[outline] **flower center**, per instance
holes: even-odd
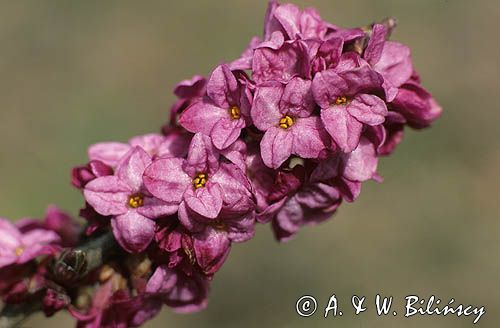
[[[232,106],[229,110],[230,115],[233,120],[236,120],[241,118],[241,114],[240,109],[236,106]]]
[[[338,96],[335,101],[335,104],[338,105],[346,105],[347,103],[347,97],[345,96]]]
[[[144,199],[142,195],[134,195],[130,196],[128,203],[130,207],[135,208],[136,208],[140,207],[144,205]]]
[[[280,119],[279,124],[279,126],[283,129],[287,129],[291,127],[294,123],[294,122],[293,118],[287,115],[284,116],[284,117]]]
[[[197,189],[205,186],[208,177],[206,173],[198,173],[192,181],[194,188]]]
[[[25,249],[23,247],[19,246],[15,248],[15,255],[19,257],[20,256],[23,254]]]

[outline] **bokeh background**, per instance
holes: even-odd
[[[318,7],[324,18],[342,26],[359,26],[390,16],[398,17],[400,24],[392,38],[411,45],[415,65],[421,74],[425,85],[444,107],[444,116],[430,129],[419,132],[408,131],[405,139],[393,156],[382,160],[379,169],[385,180],[382,184],[367,183],[358,202],[342,206],[335,218],[320,226],[303,229],[292,242],[277,245],[266,225],[259,227],[255,240],[235,247],[213,285],[208,309],[198,314],[178,315],[166,309],[146,327],[471,327],[473,318],[427,317],[403,318],[404,296],[414,294],[424,297],[435,295],[447,302],[452,297],[460,303],[486,305],[487,313],[477,326],[498,327],[500,323],[500,173],[500,109],[498,104],[500,81],[500,44],[497,37],[500,26],[500,6],[497,0],[415,0],[411,1],[367,0],[296,0],[298,5]],[[147,1],[0,1],[0,214],[13,220],[26,216],[41,217],[48,203],[54,203],[76,215],[83,198],[69,184],[69,168],[86,161],[86,146],[102,140],[127,140],[130,136],[159,130],[174,99],[171,92],[176,82],[196,74],[206,74],[219,63],[235,58],[244,48],[251,37],[261,33],[266,1],[245,0]],[[323,318],[320,310],[311,318],[300,318],[295,312],[295,301],[303,294],[314,294],[323,308],[333,292],[339,298],[345,314],[340,318]],[[373,298],[378,293],[394,296],[398,317],[378,318],[373,308]],[[26,327],[72,327],[74,322],[64,314],[48,321],[39,314],[26,323]],[[361,316],[354,316],[348,302],[353,294],[368,296],[370,309]]]

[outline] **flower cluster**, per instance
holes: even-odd
[[[209,284],[226,259],[233,244],[247,241],[253,237],[255,224],[269,224],[279,242],[289,240],[304,226],[321,222],[330,218],[343,201],[352,202],[359,196],[364,181],[381,179],[377,172],[378,157],[391,154],[402,139],[405,126],[419,129],[429,126],[441,114],[441,109],[421,84],[412,64],[409,47],[388,39],[396,23],[391,19],[362,28],[344,29],[323,21],[316,10],[270,1],[265,20],[263,38],[254,37],[239,59],[215,67],[209,77],[196,76],[177,85],[174,92],[178,99],[171,109],[169,121],[163,126],[161,134],[150,134],[132,138],[127,143],[109,142],[92,145],[88,151],[89,163],[73,169],[72,184],[82,191],[87,206],[79,213],[88,221],[82,236],[67,227],[73,225],[47,222],[57,211],[53,209],[43,225],[32,222],[15,226],[2,219],[0,227],[6,237],[0,243],[0,265],[9,269],[1,271],[10,279],[2,279],[0,290],[7,300],[19,294],[17,283],[9,283],[32,260],[42,254],[51,256],[76,243],[78,238],[92,238],[110,231],[125,254],[95,269],[84,281],[92,290],[75,289],[68,281],[45,287],[44,310],[48,315],[66,306],[82,327],[137,326],[158,313],[164,304],[180,312],[198,311],[206,306]],[[47,272],[31,269],[30,285],[43,286]],[[74,268],[79,264],[77,255],[72,261]]]

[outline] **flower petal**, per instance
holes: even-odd
[[[143,184],[143,174],[145,170],[151,163],[151,156],[144,150],[140,147],[136,146],[129,151],[127,155],[121,160],[119,165],[116,171],[116,175],[122,182],[127,183],[130,188],[134,193],[140,190]]]
[[[155,228],[155,222],[141,215],[136,210],[131,210],[124,214],[117,216],[111,220],[111,224],[114,236],[118,242],[127,252],[136,253],[144,251],[154,238]]]
[[[184,196],[184,200],[189,208],[200,215],[207,218],[213,219],[217,217],[221,210],[223,201],[222,196],[222,192],[221,187],[217,184],[209,182],[205,186],[194,190],[194,188],[188,188]]]
[[[102,142],[90,146],[88,150],[88,156],[90,160],[98,160],[110,166],[116,166],[119,162],[122,157],[130,150],[130,145],[122,143],[114,142]]]
[[[228,109],[221,108],[205,100],[199,100],[187,108],[181,115],[179,119],[179,124],[187,130],[193,133],[200,132],[204,134],[209,135],[215,124],[222,118],[229,117]]]
[[[207,85],[207,95],[209,96],[216,106],[223,108],[229,108],[237,103],[238,95],[238,84],[236,78],[227,65],[219,65],[212,73]]]
[[[264,164],[269,167],[275,169],[277,168],[290,157],[293,147],[293,135],[284,129],[275,127],[272,127],[267,130],[262,139],[260,144],[261,146],[261,154]]]
[[[284,90],[283,84],[276,82],[270,82],[257,87],[251,111],[252,120],[255,126],[261,131],[265,131],[271,127],[276,126],[283,115],[280,111],[280,103]]]
[[[180,158],[167,158],[154,161],[145,171],[143,178],[145,186],[152,195],[170,204],[179,204],[185,191],[191,184],[191,178],[183,171],[182,167],[185,161]]]
[[[293,134],[293,145],[292,152],[302,158],[319,158],[321,154],[327,147],[326,142],[328,134],[326,132],[319,117],[309,117],[305,118],[301,118],[297,119],[295,125],[290,129]]]
[[[178,208],[178,204],[174,204],[165,202],[157,198],[153,197],[144,197],[144,205],[138,208],[137,209],[138,213],[150,219],[158,218],[164,216],[171,215],[177,212]]]
[[[362,123],[359,122],[348,113],[345,106],[332,106],[329,108],[321,110],[321,119],[325,128],[342,151],[346,152],[350,152],[357,147],[361,133],[362,127]]]
[[[308,117],[313,111],[315,107],[315,104],[311,89],[312,82],[309,80],[305,80],[298,77],[294,78],[285,86],[282,98],[280,103],[281,113],[284,114],[289,114],[295,117]]]
[[[216,148],[220,150],[225,149],[231,145],[237,140],[241,133],[241,129],[245,127],[245,121],[243,118],[237,119],[232,119],[228,117],[219,120],[214,126],[210,134],[213,143]]]
[[[361,139],[357,148],[350,153],[344,155],[343,161],[344,163],[343,176],[352,181],[365,181],[372,178],[376,172],[378,161],[375,148],[369,140],[363,137]]]
[[[205,274],[213,274],[217,272],[223,264],[229,253],[231,245],[231,242],[228,237],[227,232],[221,230],[217,230],[207,225],[203,232],[194,234],[193,237],[193,244],[197,262]]]
[[[188,157],[184,166],[184,171],[192,177],[193,177],[198,173],[202,172],[211,174],[217,170],[219,163],[218,161],[219,155],[218,151],[214,147],[211,138],[207,135],[197,133],[193,138],[190,145],[188,153]]]
[[[364,123],[368,125],[374,126],[382,124],[385,120],[385,116],[387,116],[388,112],[386,105],[384,101],[378,97],[374,95],[364,94],[359,94],[355,96],[355,97],[347,107],[347,110],[351,116],[355,117],[359,122]]]
[[[130,187],[116,176],[105,176],[96,179],[87,184],[84,190],[84,196],[87,202],[100,214],[105,216],[114,215],[119,215],[124,213],[128,210],[127,206],[128,198],[133,190]]]

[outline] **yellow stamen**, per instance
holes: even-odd
[[[24,248],[20,246],[18,247],[16,247],[15,252],[16,256],[18,256],[18,257],[22,255],[24,252]]]
[[[130,207],[135,208],[136,208],[140,207],[144,205],[144,200],[142,195],[132,195],[131,197],[130,195],[129,201],[128,203]]]
[[[236,106],[234,106],[229,109],[230,114],[231,118],[234,120],[240,119],[241,118],[241,114],[240,109]]]
[[[293,118],[287,115],[282,118],[281,118],[279,122],[279,126],[284,129],[287,129],[291,127],[294,123],[294,122]]]
[[[208,177],[207,174],[203,173],[198,173],[194,179],[192,181],[194,188],[197,189],[205,186]]]
[[[345,105],[347,102],[347,97],[345,96],[338,96],[335,102],[336,105]]]

